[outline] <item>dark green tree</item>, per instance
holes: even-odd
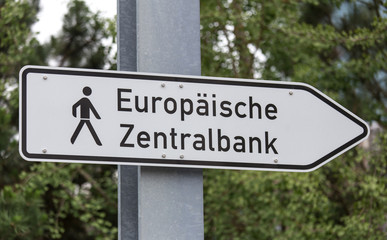
[[[17,83],[18,71],[23,65],[31,63],[40,64],[44,64],[45,51],[34,37],[30,30],[31,26],[36,20],[36,14],[39,8],[39,1],[15,1],[5,0],[0,2],[0,118],[0,239],[34,239],[40,237],[47,227],[47,217],[42,208],[43,202],[39,195],[40,189],[32,189],[25,191],[20,190],[23,187],[17,184],[20,179],[19,174],[24,170],[28,169],[29,164],[21,159],[18,154],[17,134],[18,118],[18,92]]]
[[[20,158],[18,151],[17,135],[18,117],[18,92],[17,83],[18,73],[22,66],[29,64],[46,65],[50,61],[60,66],[98,68],[114,68],[114,58],[110,57],[111,43],[113,36],[109,33],[114,30],[113,20],[102,19],[99,13],[92,13],[83,1],[69,1],[69,11],[65,16],[62,31],[48,43],[42,45],[35,39],[30,27],[36,20],[36,15],[39,8],[39,1],[27,0],[18,1],[12,0],[0,1],[0,130],[0,239],[115,239],[117,235],[117,197],[116,190],[117,186],[115,176],[116,166],[45,163],[29,163]]]
[[[201,1],[202,73],[206,75],[306,82],[318,88],[364,119],[386,126],[386,112],[387,98],[386,73],[387,65],[386,58],[387,34],[386,3],[382,1],[300,1],[220,0],[220,1]],[[387,183],[386,132],[382,129],[380,135],[376,134],[370,141],[372,146],[365,149],[358,147],[311,173],[277,173],[265,172],[208,170],[204,172],[205,229],[206,239],[385,239],[387,235],[385,224],[387,194],[386,189]]]
[[[17,86],[18,72],[22,66],[33,63],[38,64],[45,64],[45,51],[33,36],[30,29],[32,25],[36,20],[36,14],[39,8],[39,1],[24,1],[18,2],[6,0],[0,2],[0,97],[0,172],[8,174],[0,174],[0,188],[6,184],[15,182],[21,170],[26,168],[28,164],[24,161],[19,161],[16,138],[18,123],[18,90]]]
[[[51,50],[51,58],[55,60],[58,66],[64,67],[77,67],[93,69],[99,69],[110,68],[114,60],[112,58],[109,54],[111,53],[113,37],[111,25],[114,21],[101,18],[100,13],[92,13],[86,5],[84,1],[74,0],[69,3],[69,11],[64,17],[62,30],[58,36],[52,36],[49,46]]]
[[[305,82],[325,91],[349,109],[369,121],[374,120],[385,126],[387,119],[386,113],[387,91],[385,84],[387,79],[386,66],[386,8],[382,1],[360,1],[356,2],[338,1],[269,1],[236,1],[207,1],[201,3],[202,47],[202,65],[203,73],[207,75],[230,76],[248,78],[259,78],[271,80],[288,80]]]

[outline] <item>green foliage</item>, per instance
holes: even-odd
[[[0,193],[0,239],[36,239],[41,237],[43,233],[48,227],[48,216],[43,210],[43,203],[41,197],[43,190],[38,188],[27,188],[21,185],[16,185],[12,187],[8,186],[4,187]]]
[[[387,22],[385,6],[381,1],[348,2],[344,1],[266,1],[256,0],[244,1],[240,0],[228,1],[201,1],[202,72],[206,75],[224,76],[305,82],[325,91],[349,109],[369,121],[374,120],[385,126],[387,122],[387,88],[385,84],[387,80],[387,61],[385,61],[387,53]]]
[[[30,27],[36,20],[36,13],[38,9],[38,1],[19,1],[5,0],[0,2],[0,97],[0,171],[8,174],[0,174],[0,188],[7,184],[17,181],[18,175],[22,169],[25,169],[28,165],[25,161],[21,161],[17,149],[17,142],[15,138],[17,133],[18,119],[18,95],[17,80],[18,72],[23,65],[36,63],[37,64],[45,63],[43,59],[44,52],[30,31]]]
[[[41,164],[35,164],[32,168],[32,173],[26,173],[22,175],[23,183],[32,189],[42,189],[44,199],[48,216],[48,236],[53,239],[73,239],[77,238],[88,239],[114,239],[117,231],[112,225],[111,218],[116,216],[116,182],[109,167],[103,166],[92,167],[75,164],[59,164],[43,163]]]
[[[6,0],[0,2],[0,160],[0,239],[115,239],[117,235],[117,183],[115,178],[116,166],[105,166],[49,163],[29,163],[19,157],[17,136],[18,116],[18,97],[17,78],[20,68],[27,64],[45,65],[48,61],[53,59],[64,66],[97,68],[108,67],[113,67],[114,62],[107,57],[111,48],[101,43],[107,39],[110,33],[114,32],[113,20],[106,21],[90,11],[82,1],[70,1],[69,12],[65,17],[65,24],[58,37],[53,37],[51,43],[42,45],[35,38],[30,28],[36,19],[39,2],[34,0]],[[112,36],[109,41],[114,41]]]
[[[387,63],[386,58],[387,38],[386,4],[380,1],[302,1],[220,0],[222,1],[201,1],[202,75],[237,77],[306,82],[318,88],[363,118],[369,121],[376,121],[383,126],[387,126]],[[366,150],[357,148],[334,160],[316,171],[309,173],[279,173],[244,171],[204,170],[204,189],[205,233],[206,239],[385,239],[387,235],[386,223],[387,209],[387,175],[386,134],[383,129],[378,142],[372,143],[372,147]]]
[[[61,33],[56,37],[52,37],[49,45],[52,50],[51,55],[58,63],[59,66],[88,68],[99,69],[105,68],[108,60],[112,45],[104,43],[110,37],[110,41],[114,41],[110,34],[114,31],[112,28],[112,22],[102,18],[99,13],[92,13],[86,5],[84,1],[78,0],[74,0],[69,3],[69,12],[65,15]]]
[[[38,45],[36,39],[32,38],[30,30],[31,25],[36,21],[36,13],[38,9],[38,2],[32,0],[30,1],[25,0],[23,1],[18,1],[6,0],[0,2],[0,48],[0,79],[16,77],[18,72],[21,67],[30,62],[32,58],[36,58],[35,56],[40,49],[36,49],[35,46]]]
[[[5,186],[0,193],[0,235],[6,239],[34,239],[38,238],[61,239],[114,239],[117,234],[117,228],[113,226],[117,207],[117,184],[110,167],[102,166],[93,167],[76,164],[62,164],[42,163],[33,165],[30,172],[22,172],[21,177],[21,182],[10,186]]]
[[[337,159],[318,170],[310,173],[277,173],[246,171],[228,171],[210,170],[205,171],[205,225],[206,239],[385,239],[387,233],[385,228],[387,208],[387,196],[386,192],[387,180],[387,134],[383,133],[375,144],[380,148],[371,151],[355,150]]]

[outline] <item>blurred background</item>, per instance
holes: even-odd
[[[208,0],[201,2],[201,49],[202,75],[285,81],[305,82],[317,88],[369,123],[372,133],[367,141],[311,173],[286,173],[226,170],[204,170],[204,217],[205,239],[387,239],[387,2],[380,0],[346,1],[336,0],[272,0]],[[117,239],[117,166],[56,163],[28,163],[18,155],[18,72],[25,65],[53,66],[116,70],[116,1],[85,1],[77,0],[55,1],[23,0],[0,0],[0,239]]]

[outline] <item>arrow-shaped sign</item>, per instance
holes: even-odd
[[[25,159],[35,161],[50,161],[183,167],[274,170],[279,171],[311,171],[323,165],[368,137],[369,129],[365,122],[313,87],[302,83],[248,80],[238,79],[125,72],[27,66],[20,71],[20,152]]]

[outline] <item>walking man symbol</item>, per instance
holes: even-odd
[[[74,117],[77,117],[77,108],[80,107],[80,116],[81,120],[71,138],[71,142],[73,145],[78,136],[83,126],[86,124],[95,141],[97,145],[102,146],[102,144],[95,131],[91,123],[90,122],[90,111],[92,112],[97,119],[102,119],[101,118],[89,99],[86,97],[84,97],[81,99],[73,105],[72,109],[72,113]],[[89,96],[90,96],[92,92],[91,88],[87,86],[83,88],[83,92],[85,96]]]

